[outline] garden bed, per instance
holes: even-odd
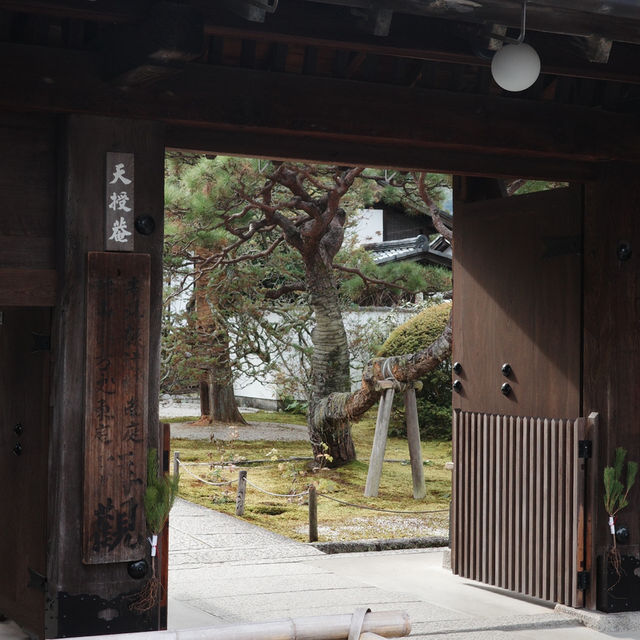
[[[235,514],[237,481],[239,470],[246,469],[248,482],[243,519],[293,539],[303,541],[308,539],[308,502],[306,492],[309,483],[315,483],[318,493],[318,527],[319,541],[335,541],[390,538],[413,538],[448,535],[449,505],[451,493],[451,472],[443,467],[451,458],[451,443],[447,441],[422,442],[427,490],[426,499],[417,501],[412,498],[412,484],[407,442],[399,438],[388,438],[385,459],[395,461],[384,463],[378,498],[365,498],[363,494],[375,425],[375,415],[372,411],[366,418],[352,427],[358,459],[340,468],[315,470],[312,460],[287,460],[312,456],[309,442],[298,440],[277,441],[240,439],[249,433],[247,427],[237,427],[237,437],[224,440],[220,438],[210,440],[203,429],[203,440],[171,438],[172,453],[179,450],[183,466],[180,481],[180,496],[197,503],[230,514]],[[252,423],[261,421],[298,424],[305,419],[301,416],[264,413],[251,415]],[[189,474],[194,474],[210,483],[232,483],[222,486],[206,485]],[[254,487],[276,494],[303,494],[293,497],[279,497],[266,494]],[[247,464],[252,460],[269,460],[265,463]],[[207,464],[191,466],[195,462]]]

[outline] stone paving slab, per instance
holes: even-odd
[[[215,598],[252,595],[285,594],[295,591],[302,593],[311,593],[315,591],[323,591],[336,588],[336,581],[335,576],[321,572],[319,573],[308,573],[301,575],[275,575],[259,577],[253,576],[216,578],[215,587]],[[180,594],[175,597],[184,600],[212,597],[211,588],[207,583],[205,571],[192,571],[176,576],[173,585],[175,590],[179,588]],[[340,582],[338,589],[355,589],[361,586],[357,580],[346,579]]]
[[[171,516],[169,591],[169,629],[176,629],[239,622],[261,622],[314,615],[350,614],[359,606],[368,606],[375,611],[404,610],[409,614],[412,624],[411,640],[486,640],[490,639],[593,640],[615,637],[640,640],[640,634],[603,634],[583,627],[577,619],[565,613],[554,613],[552,605],[459,578],[442,568],[443,552],[435,549],[418,549],[327,555],[311,546],[263,530],[243,520],[179,500]]]
[[[312,576],[318,574],[324,575],[326,573],[320,568],[311,567],[300,561],[294,561],[285,563],[279,562],[262,561],[256,563],[255,562],[228,562],[211,565],[194,567],[181,565],[171,568],[172,578],[179,579],[182,574],[191,574],[194,580],[208,578],[213,570],[220,581],[227,581],[231,579],[260,579],[264,577],[277,577],[285,579],[298,576]]]

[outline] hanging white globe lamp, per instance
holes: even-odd
[[[527,0],[523,0],[523,3],[520,34],[517,39],[509,38],[502,36],[492,35],[508,43],[495,53],[491,65],[491,71],[494,81],[503,89],[512,92],[522,91],[533,85],[539,77],[541,66],[539,55],[531,45],[524,43],[526,27],[526,14]]]

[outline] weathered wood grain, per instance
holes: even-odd
[[[54,306],[56,302],[58,274],[55,269],[34,269],[0,268],[0,305],[20,307],[39,307]]]
[[[527,195],[470,203],[457,201],[454,228],[455,243],[453,273],[455,283],[453,311],[454,337],[452,359],[461,363],[463,392],[453,394],[453,405],[464,410],[520,416],[541,415],[580,416],[581,350],[581,235],[582,197],[580,188],[566,188]],[[507,397],[500,392],[502,383],[508,383],[513,390]],[[500,371],[504,362],[511,365],[512,373],[507,377]]]
[[[638,294],[640,290],[640,218],[638,214],[640,199],[640,183],[637,178],[640,167],[635,165],[614,164],[608,166],[601,179],[586,186],[584,249],[585,260],[584,285],[584,333],[583,416],[589,416],[593,411],[599,414],[597,476],[601,480],[604,467],[613,463],[615,449],[620,445],[627,450],[627,460],[640,460],[640,429],[637,417],[640,413],[640,394],[637,389],[640,378],[640,309]],[[595,548],[599,554],[605,553],[610,542],[606,521],[607,513],[601,508],[602,500],[599,496],[594,516]],[[635,487],[635,495],[624,512],[625,520],[637,523],[640,519],[640,501]],[[622,243],[627,243],[633,251],[627,260],[621,260],[617,252]],[[631,549],[636,550],[640,539],[631,526]]]
[[[424,477],[424,467],[422,457],[422,452],[420,442],[420,435],[417,408],[416,396],[414,387],[404,392],[405,417],[410,458],[412,472],[413,492],[413,497],[418,500],[423,499],[426,495],[426,487]]]
[[[87,286],[87,326],[84,455],[83,562],[90,564],[121,562],[138,559],[146,553],[144,506],[143,500],[146,483],[148,408],[147,388],[148,382],[149,304],[150,261],[148,254],[129,254],[93,252],[88,255]]]
[[[0,509],[4,523],[0,537],[0,609],[30,632],[43,638],[45,606],[43,591],[29,586],[30,576],[29,569],[46,577],[46,559],[47,529],[46,522],[47,500],[49,486],[47,468],[49,432],[49,409],[50,355],[48,351],[34,351],[33,332],[46,336],[50,333],[51,313],[50,309],[21,309],[1,307],[2,319],[0,326],[0,428],[0,449],[2,456],[0,467]],[[19,456],[13,450],[19,442],[22,448]],[[21,434],[14,430],[18,424],[22,430]]]
[[[374,436],[374,440],[370,458],[369,467],[365,486],[364,495],[368,497],[376,497],[378,493],[387,438],[388,430],[394,395],[395,392],[393,388],[389,388],[380,396],[380,400]]]
[[[83,450],[86,342],[86,302],[87,252],[103,250],[104,173],[105,152],[126,148],[138,157],[136,201],[139,209],[155,218],[156,226],[154,235],[136,238],[136,252],[150,255],[151,277],[150,283],[148,419],[149,429],[147,447],[161,448],[158,418],[159,345],[162,296],[163,179],[164,163],[163,127],[157,123],[79,116],[73,116],[65,120],[61,135],[61,182],[60,229],[58,251],[61,270],[60,306],[55,315],[52,348],[56,353],[52,394],[53,402],[51,431],[49,517],[48,596],[52,604],[50,625],[53,632],[64,630],[65,620],[56,618],[62,593],[86,594],[108,600],[140,588],[139,583],[128,576],[121,563],[90,565],[82,563],[83,475]],[[106,628],[106,622],[92,619],[84,629],[86,633]]]

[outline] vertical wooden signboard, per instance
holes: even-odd
[[[148,254],[94,253],[88,255],[87,302],[87,329],[84,462],[83,559],[86,564],[121,562],[138,559],[145,554],[145,525],[143,499],[146,481],[147,399],[149,328],[150,259]]]
[[[107,152],[106,157],[106,190],[105,213],[105,248],[110,251],[134,251],[134,218],[135,214],[134,191],[134,155],[130,153],[121,153]]]

